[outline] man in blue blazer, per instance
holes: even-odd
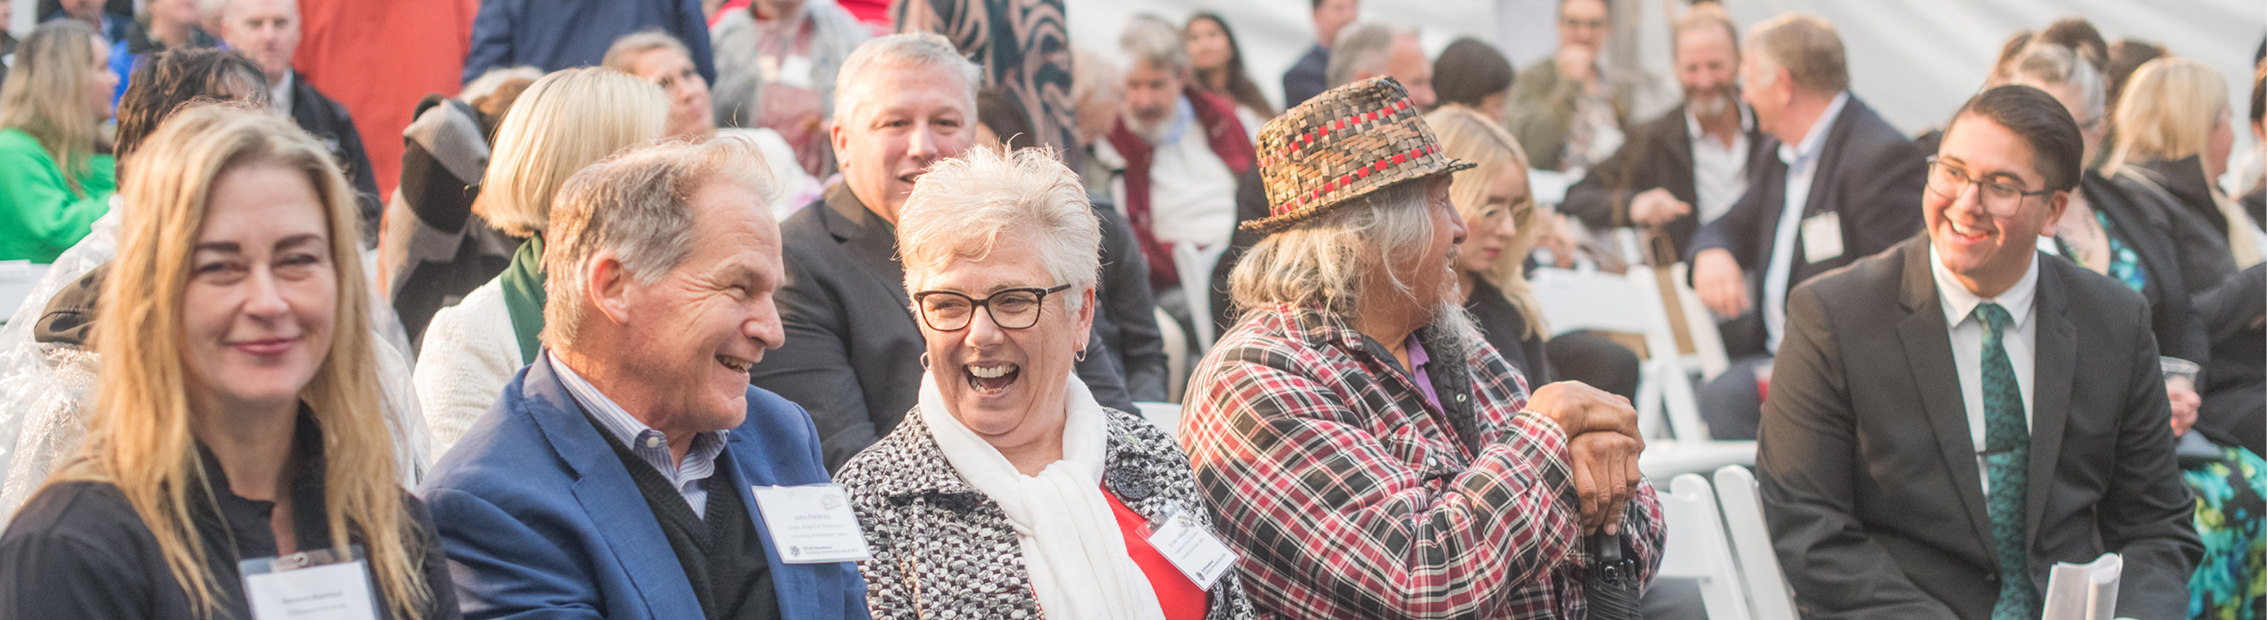
[[[757,503],[756,488],[829,484],[813,425],[802,409],[770,392],[749,387],[747,369],[783,339],[771,295],[783,277],[778,229],[761,197],[770,193],[755,146],[744,140],[725,138],[702,143],[661,144],[616,156],[576,174],[562,190],[547,231],[546,353],[517,375],[500,400],[436,466],[420,493],[434,512],[466,618],[764,619],[866,618],[865,586],[853,562],[789,563],[781,559],[803,551],[767,524],[762,509],[797,509]]]

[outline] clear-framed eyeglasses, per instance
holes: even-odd
[[[1978,187],[1980,202],[1987,212],[1996,217],[2011,217],[2020,212],[2023,199],[2032,196],[2051,195],[2055,190],[2026,191],[2020,186],[2000,181],[1975,178],[1965,169],[1932,156],[1927,159],[1930,168],[1927,183],[1928,190],[1946,199],[1957,200],[1970,184]]]
[[[1038,322],[1045,296],[1070,289],[1069,283],[1048,288],[1034,287],[1003,289],[983,298],[976,298],[954,291],[934,290],[915,293],[912,297],[922,320],[930,329],[942,332],[952,332],[966,329],[970,324],[977,309],[981,308],[990,314],[992,322],[1000,328],[1013,330],[1030,328]]]

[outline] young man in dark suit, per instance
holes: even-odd
[[[2082,138],[2070,114],[2050,95],[2029,86],[2001,86],[1975,97],[1956,114],[1932,163],[1921,205],[1927,233],[1798,287],[1790,294],[1786,340],[1776,359],[1770,396],[1764,407],[1757,470],[1771,537],[1798,601],[1818,618],[2039,618],[2049,570],[2056,562],[2090,562],[2106,552],[2122,554],[2124,571],[2115,616],[2146,618],[2186,617],[2189,577],[2203,551],[2191,524],[2193,504],[2174,459],[2168,405],[2146,302],[2125,285],[2036,250],[2037,236],[2051,232],[2080,177]]]
[[[1753,439],[1761,397],[1752,370],[1767,363],[1783,337],[1787,291],[1811,277],[1891,247],[1920,230],[1920,216],[1910,207],[1919,200],[1926,169],[1923,152],[1849,91],[1843,44],[1833,26],[1814,16],[1792,12],[1757,25],[1749,34],[1742,57],[1743,96],[1755,113],[1759,127],[1777,138],[1776,157],[1768,153],[1754,159],[1745,196],[1721,217],[1701,227],[1691,243],[1692,285],[1704,303],[1728,322],[1721,327],[1727,352],[1740,360],[1701,391],[1702,412],[1715,439]]]

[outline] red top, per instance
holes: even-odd
[[[1147,520],[1129,508],[1105,487],[1103,491],[1110,503],[1130,555],[1146,576],[1155,592],[1167,620],[1201,620],[1207,615],[1208,593],[1199,587],[1147,542],[1143,529]]]

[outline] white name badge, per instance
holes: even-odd
[[[809,564],[869,560],[871,556],[861,527],[849,503],[847,494],[839,484],[792,486],[752,486],[751,490],[778,553],[784,562],[791,564]]]
[[[781,63],[776,81],[786,85],[804,89],[812,89],[812,83],[814,63],[810,56],[795,55],[786,57]]]
[[[1815,263],[1833,259],[1843,255],[1844,249],[1842,234],[1838,214],[1834,212],[1827,212],[1806,219],[1802,222],[1801,229],[1806,263]]]
[[[1229,570],[1233,568],[1238,556],[1203,526],[1199,524],[1191,513],[1176,509],[1170,509],[1160,524],[1153,524],[1151,533],[1147,539],[1151,546],[1172,563],[1201,589],[1208,590]]]
[[[377,605],[367,567],[358,546],[351,551],[351,557],[340,560],[329,548],[276,557],[245,560],[239,564],[252,617],[257,620],[377,620]]]

